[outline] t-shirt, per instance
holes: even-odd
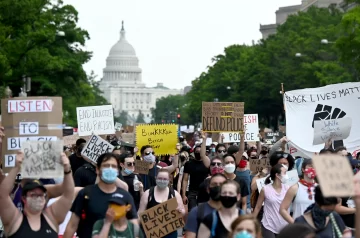
[[[250,201],[251,195],[250,197],[251,191],[251,180],[250,171],[248,170],[244,170],[246,171],[237,171],[235,172],[237,177],[239,177],[245,184],[246,185],[248,186],[248,191],[247,204],[247,208],[251,208]]]
[[[140,191],[134,191],[134,182],[135,174],[131,174],[129,175],[123,176],[124,180],[127,184],[128,186],[128,190],[131,195],[134,199],[135,204],[136,208],[137,211],[139,208],[140,201],[141,197],[140,195]],[[136,175],[139,181],[142,182],[141,176],[140,175]]]
[[[108,236],[108,238],[129,238],[142,237],[141,231],[139,234],[139,227],[136,225],[135,225],[128,221],[128,225],[127,228],[123,231],[119,231],[115,229],[113,225],[111,225]],[[96,221],[93,227],[92,236],[97,235],[99,235],[101,231],[104,224],[104,220],[102,219],[97,221]]]
[[[317,237],[334,237],[333,234],[333,226],[331,221],[329,219],[329,221],[325,228],[316,231],[313,227],[308,224],[304,217],[305,216],[301,216],[295,219],[295,223],[301,223],[307,225],[315,231],[313,232],[316,232]],[[345,229],[345,225],[343,221],[339,215],[335,212],[333,212],[334,217],[338,227],[342,235]]]
[[[355,226],[355,214],[348,214],[346,215],[340,215],[344,222],[347,227],[354,228]],[[349,197],[344,197],[346,198],[342,198],[342,206],[346,207],[351,207],[351,205],[355,205],[354,201],[353,199]],[[350,206],[349,205],[350,203]]]
[[[189,161],[185,163],[184,168],[184,173],[186,173],[190,175],[190,180],[189,191],[195,191],[197,192],[199,188],[199,186],[207,177],[209,173],[209,169],[205,167],[205,166],[202,161],[198,161],[194,159],[190,159]]]
[[[73,175],[74,176],[76,171],[77,171],[78,167],[79,168],[87,162],[81,157],[78,157],[75,153],[71,155],[70,154],[69,159]]]
[[[127,214],[127,219],[137,219],[137,213],[133,198],[130,193],[118,187],[114,193],[104,193],[97,185],[92,185],[91,191],[89,195],[89,199],[84,199],[85,194],[84,189],[80,190],[72,206],[71,211],[81,219],[78,226],[77,233],[80,238],[91,238],[92,229],[91,228],[97,220],[104,219],[108,208],[109,202],[108,204],[109,199],[113,197],[113,195],[118,196],[126,203],[131,205],[131,210]],[[87,203],[87,208],[85,212],[85,219],[82,219],[82,212],[86,203]]]
[[[184,167],[183,165],[180,169],[179,174],[182,175],[184,174]],[[189,187],[190,183],[189,180],[190,182],[190,177],[189,175],[188,182],[188,183],[186,191],[189,191]]]
[[[192,232],[197,234],[198,233],[198,229],[200,226],[200,224],[198,224],[198,213],[199,206],[192,208],[188,216],[186,224],[184,229],[187,231]],[[204,207],[203,214],[199,214],[200,215],[201,215],[200,223],[203,221],[206,216],[212,213],[215,209],[208,204],[209,203],[204,203]]]

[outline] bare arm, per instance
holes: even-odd
[[[63,189],[63,193],[61,197],[54,203],[49,207],[48,206],[47,210],[51,216],[52,215],[55,220],[58,224],[57,225],[61,224],[64,220],[66,216],[68,211],[70,210],[74,197],[74,181],[72,176],[70,163],[68,158],[67,157],[63,152],[62,154],[62,159],[64,166],[64,181],[62,185]]]
[[[342,207],[342,202],[340,199],[340,202],[336,205],[335,210],[338,214],[343,215],[355,214],[356,210],[355,208],[351,208],[343,206]]]
[[[282,217],[290,224],[294,223],[294,220],[290,215],[288,211],[289,208],[291,204],[297,193],[298,189],[298,184],[296,184],[291,187],[290,187],[285,196],[284,199],[281,204],[279,212]]]
[[[200,151],[200,155],[202,160],[205,167],[208,168],[210,167],[210,160],[208,156],[206,156],[206,143],[207,135],[206,133],[202,133],[202,142]]]
[[[181,211],[182,216],[183,216],[187,215],[185,214],[185,210],[182,199],[181,195],[176,191],[175,190],[175,195],[178,205],[177,209],[180,213]]]
[[[63,238],[73,238],[76,231],[78,227],[80,219],[76,214],[72,213],[71,217],[67,225],[65,232],[63,236]]]
[[[183,188],[182,191],[182,196],[183,198],[186,197],[186,192],[188,184],[188,180],[189,174],[187,173],[183,173],[182,188]]]
[[[245,136],[246,135],[242,134],[239,136],[241,137],[240,142],[240,146],[238,154],[237,152],[235,156],[236,160],[236,167],[239,164],[242,158],[243,153],[244,153],[245,146],[245,142],[244,140]]]
[[[177,190],[179,194],[181,190],[181,187],[182,183],[181,183],[183,178],[183,174],[179,173],[179,175],[177,185]]]
[[[210,230],[202,223],[201,222],[198,232],[198,238],[207,238],[211,237]]]
[[[163,168],[164,169],[165,169],[171,174],[175,171],[178,166],[178,159],[179,157],[177,153],[174,157],[174,159],[171,165]]]
[[[149,190],[146,190],[141,198],[138,212],[139,218],[140,216],[140,214],[145,211],[147,206],[149,193]]]
[[[262,189],[259,196],[256,206],[253,213],[255,217],[257,217],[262,207],[262,205],[265,199],[264,189]]]
[[[251,191],[253,192],[257,190],[257,185],[256,180],[261,178],[260,177],[260,176],[257,175],[253,177],[251,184]]]
[[[47,198],[50,199],[58,197],[62,195],[63,193],[63,183],[61,184],[54,184],[44,185],[44,186],[47,190]]]
[[[128,191],[128,187],[127,183],[118,178],[117,178],[115,182],[117,187],[120,188],[125,189],[123,190]]]
[[[243,196],[245,197],[241,197],[242,207],[242,209],[245,213],[247,209],[247,196]]]

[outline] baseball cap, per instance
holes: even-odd
[[[122,196],[116,196],[119,194],[115,194],[112,196],[113,197],[109,199],[109,203],[120,205],[120,206],[127,205],[127,203],[120,197]]]
[[[43,192],[46,192],[47,190],[44,186],[42,182],[39,180],[31,180],[27,182],[26,182],[24,186],[22,188],[22,194],[23,196],[27,194],[27,192],[28,192],[34,189],[39,188],[43,190]]]

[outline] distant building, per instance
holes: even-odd
[[[190,90],[191,92],[192,86],[186,86],[184,89],[184,95],[188,93]]]
[[[122,22],[122,28],[120,32],[120,39],[111,49],[109,55],[106,60],[106,66],[103,70],[103,77],[100,82],[99,87],[103,92],[103,96],[114,106],[115,115],[119,115],[123,111],[127,111],[129,116],[128,121],[134,123],[140,111],[145,115],[144,120],[148,123],[152,120],[151,108],[155,108],[157,99],[171,95],[183,94],[183,90],[174,89],[170,89],[164,86],[163,83],[158,83],[156,87],[146,87],[142,80],[142,71],[139,65],[139,61],[134,48],[125,38],[125,32],[124,25]]]
[[[295,14],[300,11],[306,11],[312,6],[316,6],[322,8],[326,8],[330,6],[331,4],[335,4],[340,7],[342,7],[342,2],[343,4],[344,0],[302,0],[301,4],[297,5],[282,7],[279,8],[276,12],[276,23],[274,24],[260,25],[260,31],[262,34],[263,39],[265,39],[269,36],[276,33],[277,27],[277,26],[281,25],[286,22],[287,19],[289,15],[291,15]]]

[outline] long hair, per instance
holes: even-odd
[[[275,181],[276,177],[276,174],[281,174],[281,168],[283,168],[283,165],[279,164],[276,164],[276,165],[272,167],[270,172],[270,176],[267,177],[265,181],[265,184],[269,184],[272,182],[270,181]]]

